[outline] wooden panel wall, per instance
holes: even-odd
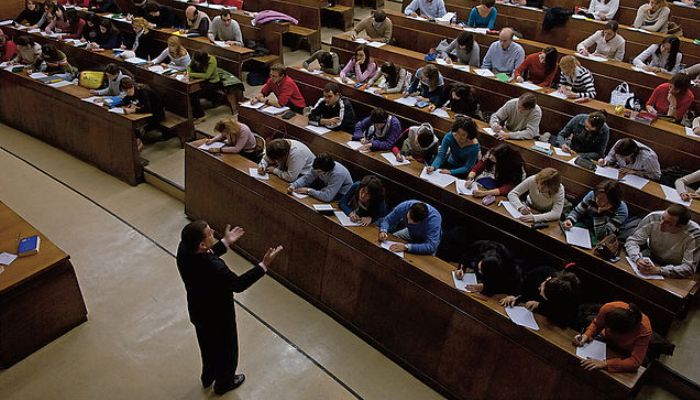
[[[11,19],[15,18],[21,11],[24,6],[24,0],[2,0],[0,3],[0,20]]]

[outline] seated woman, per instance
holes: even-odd
[[[95,51],[110,50],[121,47],[123,39],[120,32],[109,19],[101,19],[99,27],[99,34],[95,42],[90,42],[87,47],[87,49]]]
[[[565,192],[564,187],[561,183],[561,176],[557,170],[548,167],[543,169],[535,175],[527,178],[513,189],[508,195],[508,200],[522,215],[519,220],[529,223],[556,221],[560,219],[563,210],[565,199]],[[521,200],[521,196],[528,194],[525,204]]]
[[[376,64],[373,59],[369,56],[368,47],[361,45],[356,48],[354,57],[352,58],[340,72],[340,76],[343,83],[348,83],[348,78],[352,78],[357,83],[363,83],[373,77],[376,71]]]
[[[208,151],[214,153],[228,153],[239,154],[259,164],[262,157],[262,149],[257,149],[255,136],[249,127],[245,124],[231,118],[218,121],[213,130],[218,133],[205,143],[210,144],[216,142],[223,142],[225,146],[216,148],[209,148]]]
[[[597,20],[604,21],[613,20],[618,11],[619,7],[619,0],[591,0],[589,6],[588,10],[581,9],[578,13]]]
[[[569,55],[564,57],[559,61],[559,66],[561,71],[559,83],[561,92],[569,98],[595,98],[596,92],[593,76],[589,70],[581,66],[580,62],[573,56]]]
[[[484,157],[478,161],[468,174],[465,186],[470,187],[475,181],[479,186],[474,188],[473,192],[473,196],[478,197],[485,197],[490,195],[497,196],[505,196],[518,184],[525,178],[524,162],[519,152],[506,144],[501,144],[488,151]]]
[[[649,318],[639,310],[634,303],[612,302],[602,305],[596,317],[587,328],[584,333],[574,337],[573,342],[574,346],[582,346],[590,342],[598,335],[602,335],[607,344],[625,353],[626,357],[622,358],[611,358],[601,361],[589,358],[581,361],[581,366],[587,370],[604,369],[610,372],[636,372],[643,362],[653,333]]]
[[[333,75],[338,75],[340,71],[340,67],[339,60],[337,53],[329,51],[319,50],[314,52],[310,57],[303,62],[303,67],[312,72],[315,70],[310,69],[310,65],[315,61],[318,61],[321,71],[328,74]]]
[[[404,92],[404,96],[419,94],[422,97],[426,98],[433,104],[438,107],[441,107],[444,101],[444,93],[445,87],[443,78],[434,64],[430,64],[418,69],[415,74],[409,88]]]
[[[86,25],[86,21],[78,15],[78,13],[74,10],[68,10],[65,15],[67,20],[70,27],[69,31],[62,35],[62,39],[71,39],[78,40],[83,38],[84,29]]]
[[[668,23],[670,15],[670,9],[667,4],[666,0],[649,0],[649,3],[643,5],[638,9],[635,20],[632,25],[635,28],[640,28],[648,31],[666,33],[668,30]]]
[[[558,51],[553,47],[547,47],[540,52],[527,56],[522,64],[515,69],[514,76],[516,82],[530,81],[534,84],[546,87],[552,87],[558,76],[559,68],[557,64],[558,56]]]
[[[649,147],[640,142],[630,138],[624,138],[617,141],[612,147],[605,158],[599,160],[598,164],[602,166],[611,166],[619,168],[621,173],[638,175],[658,182],[662,176],[657,154]]]
[[[482,3],[472,8],[467,21],[467,26],[475,28],[486,28],[490,30],[494,29],[497,16],[497,10],[495,6],[495,0],[481,0]]]
[[[50,4],[48,7],[48,12],[47,17],[49,22],[47,26],[44,28],[44,32],[49,33],[55,33],[70,32],[71,28],[70,23],[66,17],[65,13],[66,13],[65,9],[62,5]]]
[[[456,113],[480,120],[484,120],[476,94],[476,90],[472,87],[460,83],[451,85],[448,91],[445,91],[449,96],[443,106],[444,109],[448,109]]]
[[[690,174],[684,176],[680,178],[675,181],[675,187],[681,198],[685,201],[692,199],[696,199],[700,198],[700,188],[693,190],[689,185],[697,184],[700,180],[700,169]]]
[[[359,151],[378,151],[391,149],[396,143],[401,135],[401,127],[400,122],[397,117],[390,115],[382,108],[374,108],[371,112],[370,116],[365,118],[356,124],[352,138],[352,140],[359,141],[363,144]]]
[[[647,71],[674,73],[679,72],[682,67],[681,63],[683,56],[680,52],[680,40],[675,36],[668,36],[662,40],[661,44],[653,44],[633,59],[632,64],[638,68],[642,68]]]
[[[44,13],[44,8],[42,3],[38,3],[33,0],[26,0],[24,9],[20,13],[14,20],[14,25],[26,25],[30,26],[34,28],[39,26],[38,24],[42,17]]]
[[[476,138],[477,134],[477,127],[473,119],[459,115],[452,126],[451,130],[445,135],[439,148],[437,155],[430,166],[427,167],[427,172],[432,173],[436,170],[440,173],[461,177],[467,175],[478,159],[480,152],[480,144]]]
[[[349,217],[351,221],[367,226],[381,218],[383,218],[387,213],[386,195],[385,188],[381,180],[376,175],[367,175],[360,181],[355,181],[346,194],[340,199],[339,204],[344,213]]]
[[[142,59],[149,59],[157,57],[161,52],[161,45],[155,40],[154,35],[150,30],[148,21],[143,18],[138,17],[133,19],[132,26],[134,34],[129,37],[128,36],[120,48],[127,50],[123,53],[125,58],[134,57],[128,52],[133,52],[134,55]]]
[[[667,117],[679,123],[684,118],[695,98],[691,88],[691,81],[689,76],[681,73],[677,73],[672,76],[670,82],[661,84],[655,88],[646,104],[647,111],[661,117]]]
[[[107,86],[104,89],[90,90],[91,94],[99,96],[116,96],[121,93],[120,86],[122,80],[128,77],[133,80],[134,78],[130,71],[126,70],[114,63],[109,63],[106,67],[104,71],[107,82]]]
[[[17,52],[15,57],[11,61],[11,63],[32,66],[37,69],[41,63],[41,56],[42,52],[41,45],[37,43],[29,36],[19,36],[15,41]]]
[[[11,60],[16,56],[17,52],[17,48],[15,43],[9,38],[0,30],[0,62],[7,62]]]
[[[397,161],[401,162],[405,159],[412,159],[422,163],[430,163],[433,159],[437,151],[439,144],[438,138],[435,134],[432,126],[427,122],[420,125],[411,127],[406,130],[402,139],[399,139],[400,146],[394,146],[391,151],[395,154]]]
[[[410,75],[404,68],[398,67],[391,61],[384,62],[372,78],[366,83],[366,87],[371,87],[376,84],[379,86],[375,93],[382,94],[401,93],[408,89],[410,81]]]
[[[130,78],[121,79],[120,86],[120,91],[125,94],[123,101],[125,115],[137,113],[142,114],[152,114],[148,121],[149,127],[157,127],[162,120],[165,119],[165,110],[162,102],[160,96],[146,85],[138,84]],[[143,147],[143,139],[146,128],[137,131],[137,146],[140,152]]]
[[[550,143],[555,146],[560,147],[565,151],[590,160],[598,160],[605,154],[610,134],[610,130],[606,122],[607,114],[605,110],[595,112],[588,114],[580,114],[572,118],[562,130],[557,135],[550,138]]]
[[[480,240],[474,242],[464,249],[459,259],[459,268],[455,275],[462,280],[464,272],[473,271],[480,283],[473,285],[467,285],[467,290],[482,293],[488,296],[501,293],[512,293],[518,288],[521,278],[521,270],[516,260],[506,246],[498,242],[487,240]]]
[[[519,290],[500,300],[500,304],[506,307],[510,307],[521,304],[529,310],[543,315],[560,327],[575,327],[580,299],[579,293],[580,281],[573,272],[559,271],[549,266],[540,266],[530,270],[524,274]]]
[[[241,81],[229,72],[219,68],[215,57],[202,50],[198,50],[194,54],[192,61],[187,69],[189,78],[205,80],[204,87],[210,91],[216,91],[221,88],[224,92],[231,109],[233,115],[236,113],[238,99],[241,98],[244,89]],[[200,92],[191,94],[191,99],[193,110],[193,116],[201,121],[206,116],[199,101],[201,95]]]
[[[43,67],[43,71],[45,74],[55,76],[67,81],[72,81],[78,75],[78,70],[75,66],[70,65],[65,54],[57,49],[53,44],[46,44],[42,46],[42,54],[41,58],[44,64]]]
[[[592,233],[595,239],[599,241],[609,235],[618,235],[622,226],[627,220],[629,216],[628,206],[621,198],[622,195],[619,183],[611,181],[604,181],[596,185],[595,189],[587,193],[581,201],[575,206],[562,223],[562,227],[567,230],[571,229],[577,224],[582,225]]]
[[[167,48],[163,50],[159,56],[149,62],[150,65],[159,64],[164,68],[169,68],[178,71],[185,71],[190,64],[191,60],[186,48],[181,43],[177,36],[171,35],[167,41]],[[166,60],[170,60],[168,64],[162,63]]]
[[[273,174],[288,182],[295,182],[299,177],[311,172],[315,156],[304,143],[291,139],[275,139],[267,143],[265,154],[258,166],[258,171],[261,175],[266,172]]]
[[[83,35],[81,39],[88,42],[96,42],[100,33],[100,26],[101,18],[97,15],[93,13],[88,12],[85,17],[86,24],[83,29]]]
[[[444,59],[449,63],[457,61],[461,64],[470,65],[478,68],[480,65],[480,50],[479,46],[471,32],[464,31],[445,48],[442,51],[440,55]]]
[[[116,0],[90,0],[89,10],[100,13],[121,13],[122,11],[118,4],[117,4]]]

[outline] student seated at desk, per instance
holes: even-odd
[[[490,150],[476,163],[467,176],[465,186],[470,187],[476,182],[480,186],[474,187],[473,194],[474,197],[485,197],[490,195],[497,196],[505,196],[518,184],[526,177],[523,159],[519,152],[506,144],[500,144]]]
[[[501,140],[510,139],[531,139],[539,137],[539,127],[542,116],[541,108],[537,104],[536,96],[532,93],[523,93],[519,98],[509,100],[490,117],[490,126],[497,138]]]
[[[86,23],[83,29],[83,36],[81,39],[88,42],[96,42],[100,33],[100,26],[101,18],[94,13],[88,12],[85,17],[85,21]]]
[[[565,192],[564,187],[561,183],[561,177],[558,171],[549,167],[543,169],[535,175],[527,178],[508,193],[508,200],[522,215],[519,220],[529,223],[556,221],[560,219],[563,210],[565,199]],[[521,196],[527,194],[527,199],[525,205],[521,200]]]
[[[77,77],[78,69],[70,64],[65,54],[57,49],[53,44],[48,43],[42,46],[42,52],[41,59],[43,63],[41,69],[45,74],[55,76],[66,81],[71,81]]]
[[[69,6],[88,7],[90,2],[90,0],[58,0],[53,2],[57,3],[58,5]]]
[[[102,19],[99,26],[99,34],[95,42],[88,43],[87,49],[95,51],[110,50],[121,47],[123,39],[120,32],[109,19]]]
[[[380,242],[387,241],[389,232],[408,243],[391,244],[389,251],[405,251],[409,253],[418,254],[434,255],[439,246],[441,234],[441,223],[442,219],[439,211],[430,205],[416,200],[407,200],[397,205],[386,217],[381,220],[379,238]]]
[[[233,20],[232,15],[230,10],[226,9],[222,10],[220,15],[214,18],[208,30],[208,37],[210,41],[223,41],[229,46],[234,45],[243,46],[243,38],[240,26],[237,21]]]
[[[464,31],[445,48],[441,52],[440,56],[449,63],[457,61],[461,64],[469,65],[478,68],[480,64],[480,50],[479,46],[471,32]]]
[[[330,202],[343,196],[348,192],[353,183],[352,177],[346,167],[334,160],[330,154],[324,153],[320,153],[314,160],[312,166],[312,170],[290,184],[288,188],[288,193],[306,194],[316,199],[326,203]]]
[[[675,36],[668,36],[659,44],[653,44],[633,59],[632,64],[638,68],[642,68],[647,71],[673,73],[679,72],[682,67],[681,61],[683,56],[680,52],[681,41]]]
[[[134,57],[130,54],[133,54],[137,57],[149,60],[156,57],[161,53],[161,45],[154,39],[154,33],[150,30],[148,21],[143,18],[137,17],[132,20],[133,35],[126,37],[121,47],[121,48],[127,50],[121,56],[124,58]]]
[[[668,30],[668,23],[670,15],[670,9],[667,4],[666,0],[649,0],[649,3],[643,5],[638,9],[635,20],[632,25],[635,28],[640,28],[648,31],[666,33]]]
[[[377,82],[378,87],[375,93],[382,94],[402,93],[409,88],[411,74],[403,68],[396,66],[393,62],[387,61],[381,65],[373,77],[369,80],[365,86],[367,88],[371,87]]]
[[[65,9],[62,5],[50,4],[48,7],[48,16],[47,14],[48,25],[44,28],[44,32],[49,33],[55,33],[70,32],[71,28],[70,23],[66,17],[65,13],[66,13]]]
[[[304,143],[291,139],[275,139],[267,143],[265,155],[259,164],[258,171],[261,174],[265,172],[271,173],[288,182],[294,182],[302,176],[311,172],[315,156]]]
[[[589,18],[602,21],[613,20],[618,11],[619,7],[619,0],[591,0],[589,6],[587,10],[582,9],[577,13],[580,15],[584,15]]]
[[[254,134],[247,125],[232,118],[228,118],[223,120],[218,121],[214,128],[217,133],[213,138],[207,140],[207,144],[218,142],[223,142],[225,145],[219,148],[209,148],[208,151],[214,153],[228,153],[239,154],[257,163],[261,162],[262,154],[262,149],[257,149],[256,139]]]
[[[311,65],[314,61],[318,62],[321,71],[327,74],[334,75],[338,75],[340,71],[340,67],[339,60],[337,53],[330,51],[321,50],[317,50],[307,59],[303,62],[302,66],[313,73],[317,69],[312,69]]]
[[[401,125],[398,118],[388,114],[383,108],[374,108],[371,112],[370,116],[363,119],[356,124],[352,138],[352,140],[359,141],[363,144],[358,150],[361,151],[379,151],[390,150],[397,142],[401,135]]]
[[[480,4],[472,8],[469,14],[467,22],[467,27],[480,28],[485,28],[490,30],[494,29],[497,16],[497,10],[495,6],[495,0],[481,0]]]
[[[133,17],[140,17],[145,18],[147,14],[146,11],[146,5],[150,3],[158,3],[153,0],[132,0],[132,3]]]
[[[580,114],[573,117],[567,124],[557,135],[550,138],[550,143],[555,146],[560,147],[565,151],[583,158],[595,161],[601,158],[605,153],[610,135],[610,130],[606,122],[607,114],[604,109],[603,111],[596,111],[589,114]]]
[[[444,136],[436,156],[431,165],[426,168],[428,174],[435,172],[461,177],[466,176],[478,159],[480,155],[480,145],[476,137],[478,131],[474,120],[469,117],[462,116],[458,116],[452,126],[451,130]]]
[[[361,32],[365,31],[368,37],[373,41],[377,41],[383,43],[389,43],[392,38],[393,25],[391,20],[387,18],[386,13],[382,10],[374,10],[371,15],[358,23],[351,32],[351,39],[354,40]]]
[[[630,138],[624,138],[618,140],[612,147],[605,158],[598,161],[598,164],[602,166],[611,166],[619,168],[621,173],[638,175],[658,182],[662,176],[657,154],[649,147],[640,142]]]
[[[507,0],[504,2],[509,3],[518,6],[523,6],[535,8],[542,9],[544,4],[544,0]]]
[[[386,193],[385,188],[381,180],[376,175],[367,175],[360,181],[355,181],[344,196],[340,199],[339,204],[344,213],[349,217],[351,221],[367,226],[383,217],[387,214]]]
[[[679,204],[673,204],[663,211],[652,212],[642,219],[633,235],[629,237],[625,243],[625,249],[629,258],[635,262],[641,273],[649,275],[661,275],[672,278],[692,278],[700,260],[700,227],[696,222],[692,221],[689,209]]]
[[[170,35],[167,41],[167,48],[162,51],[160,55],[159,55],[148,64],[150,65],[157,64],[161,64],[163,68],[170,68],[179,71],[185,71],[192,61],[185,47],[181,43],[179,38],[174,35]],[[163,62],[167,60],[169,60],[168,65]]]
[[[31,25],[29,29],[35,29],[35,28],[39,29],[44,28],[50,23],[50,11],[54,3],[49,1],[45,1],[42,5],[38,5],[42,12],[41,18],[35,25]]]
[[[580,280],[574,273],[558,270],[549,266],[540,266],[527,271],[524,275],[518,290],[500,300],[500,304],[507,308],[520,304],[531,311],[539,313],[561,328],[575,326],[578,313]]]
[[[693,190],[689,185],[697,184],[700,180],[700,169],[690,174],[684,176],[680,178],[675,181],[675,187],[681,198],[685,201],[692,199],[700,199],[700,188]]]
[[[323,89],[323,95],[310,110],[308,117],[310,124],[324,127],[335,130],[340,130],[350,132],[354,129],[355,123],[355,116],[352,104],[349,99],[341,95],[339,86],[334,82],[328,82]]]
[[[293,111],[301,114],[306,106],[305,100],[301,94],[299,89],[293,79],[286,75],[286,67],[279,63],[274,65],[270,69],[270,76],[261,90],[255,97],[250,100],[251,104],[255,104],[261,102],[277,107],[288,107]],[[275,94],[275,98],[271,98],[270,93]]]
[[[450,85],[448,90],[446,92],[448,97],[442,109],[448,109],[456,113],[480,120],[484,120],[477,97],[476,90],[472,87],[459,83]]]
[[[480,283],[467,285],[467,290],[482,293],[487,296],[502,293],[513,293],[519,286],[521,278],[521,269],[516,259],[508,248],[501,243],[489,240],[479,240],[460,248],[463,249],[458,258],[459,268],[456,272],[457,279],[463,279],[464,273],[472,270]],[[456,232],[461,232],[459,227],[450,234],[454,236]]]
[[[583,41],[579,43],[576,48],[577,52],[582,55],[587,56],[591,54],[588,50],[595,45],[595,49],[592,54],[600,56],[610,60],[623,61],[625,50],[626,41],[622,36],[617,33],[619,25],[616,21],[608,21],[603,30],[598,30]]]
[[[124,78],[120,83],[120,91],[125,94],[123,101],[123,107],[125,114],[132,114],[136,113],[143,114],[152,114],[148,121],[148,126],[137,131],[137,147],[140,152],[143,147],[143,139],[147,128],[157,128],[160,122],[165,119],[165,110],[159,95],[149,87],[143,84],[138,84],[130,78]]]
[[[170,7],[158,4],[153,2],[154,3],[147,3],[145,7],[145,18],[153,27],[162,28],[173,28],[182,26],[176,15],[174,10]]]
[[[700,63],[699,63],[692,66],[685,68],[683,68],[680,72],[690,76],[693,80],[693,84],[697,86],[700,86]]]
[[[123,13],[120,7],[115,0],[90,0],[90,3],[88,7],[91,11],[98,13],[112,13],[116,14]]]
[[[428,19],[435,19],[443,17],[447,12],[445,5],[444,0],[412,0],[410,4],[405,8],[404,13],[405,15],[414,17],[421,16]]]
[[[83,38],[83,33],[86,25],[86,21],[82,18],[79,15],[76,10],[68,10],[65,15],[67,20],[70,27],[69,31],[65,32],[61,37],[63,40],[68,39],[74,39],[74,40]]]
[[[244,87],[241,81],[231,73],[221,68],[218,68],[217,59],[213,55],[209,55],[206,51],[198,50],[194,54],[191,62],[187,69],[188,77],[194,79],[200,79],[204,80],[203,86],[210,91],[218,91],[220,88],[225,94],[230,107],[232,114],[236,114],[238,99],[242,97]],[[193,116],[201,121],[206,116],[199,101],[201,94],[201,92],[191,94],[191,99],[193,110]]]
[[[349,78],[354,79],[356,83],[363,83],[373,77],[377,68],[374,59],[370,57],[368,47],[364,45],[359,45],[355,50],[354,56],[349,60],[345,67],[341,70],[340,75],[342,82],[347,83]]]
[[[35,42],[30,36],[20,36],[16,38],[15,42],[17,49],[16,56],[11,61],[11,63],[16,64],[27,65],[35,67],[39,66],[41,62],[42,49],[40,44]]]
[[[661,84],[655,88],[646,104],[647,111],[655,115],[668,117],[674,121],[679,122],[684,118],[695,98],[691,88],[691,81],[689,76],[681,73],[677,73],[672,76],[670,82]]]
[[[586,329],[584,333],[574,337],[573,342],[574,346],[582,346],[592,341],[597,335],[601,335],[606,344],[625,353],[625,358],[609,358],[603,361],[590,358],[581,360],[581,366],[587,370],[605,369],[609,372],[636,372],[643,362],[653,333],[649,318],[639,310],[634,303],[613,302],[602,305],[596,317]]]
[[[404,131],[405,135],[399,140],[400,146],[394,146],[391,151],[395,154],[397,161],[401,162],[405,159],[414,160],[421,163],[430,163],[436,154],[439,146],[439,141],[430,123],[425,122],[420,125],[411,127]]]
[[[39,21],[41,20],[44,13],[44,8],[42,3],[38,3],[33,0],[26,0],[24,9],[20,13],[14,20],[15,25],[23,25],[25,24],[33,28],[38,26]]]
[[[404,97],[417,94],[424,98],[437,107],[441,107],[446,99],[444,95],[445,86],[443,77],[436,66],[432,64],[428,64],[416,70],[410,86],[404,93]]]
[[[522,64],[525,58],[525,51],[521,45],[513,41],[514,31],[510,28],[503,28],[499,34],[499,40],[492,43],[489,47],[482,64],[483,69],[491,70],[495,73],[504,73],[511,75],[518,66]]]
[[[596,92],[593,76],[589,70],[582,66],[575,56],[569,55],[564,57],[560,60],[559,65],[561,72],[559,81],[560,89],[568,98],[595,98]]]
[[[592,233],[595,239],[599,241],[609,235],[618,235],[624,223],[628,220],[629,216],[628,206],[622,199],[622,194],[618,183],[611,181],[604,181],[596,185],[595,189],[587,193],[583,198],[571,211],[562,223],[564,229],[569,230],[578,224],[582,225]]]
[[[196,6],[188,6],[185,11],[186,20],[187,26],[186,34],[196,34],[203,37],[207,37],[208,33],[210,29],[211,21],[209,17],[205,12],[197,10]]]
[[[91,94],[99,96],[116,96],[121,93],[120,86],[122,80],[128,77],[133,80],[134,78],[130,71],[127,70],[114,63],[109,63],[106,67],[104,71],[107,81],[107,85],[105,88],[96,90],[90,90]]]
[[[532,54],[526,57],[523,63],[518,66],[513,74],[515,81],[521,83],[526,81],[530,81],[534,84],[546,87],[552,87],[558,77],[559,72],[558,63],[558,51],[553,47],[546,47],[541,52]]]
[[[16,56],[17,52],[17,48],[14,42],[9,38],[0,30],[0,62],[6,62],[12,60]]]

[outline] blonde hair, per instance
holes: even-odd
[[[559,63],[559,66],[563,72],[568,76],[567,72],[572,72],[574,71],[576,67],[580,67],[581,65],[577,58],[575,56],[571,55],[567,55],[567,56],[562,57]]]
[[[559,188],[561,184],[561,176],[557,170],[553,168],[547,167],[538,172],[535,177],[535,182],[539,185],[543,186],[550,190],[550,192],[554,193],[558,192]]]
[[[240,134],[241,130],[240,124],[235,120],[230,118],[228,119],[218,121],[214,128],[215,131],[220,133],[224,135],[230,144],[235,144]]]
[[[177,36],[172,35],[168,38],[167,43],[168,47],[170,48],[171,46],[176,48],[175,52],[171,54],[177,57],[181,57],[188,53],[187,52],[187,51],[182,44]],[[170,54],[170,49],[169,52]]]
[[[142,28],[145,34],[149,31],[149,24],[147,20],[143,18],[139,17],[133,19],[132,26],[135,28]]]

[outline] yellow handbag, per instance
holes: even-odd
[[[86,88],[91,89],[97,89],[101,87],[104,79],[104,72],[96,71],[81,71],[79,77],[79,85]]]

